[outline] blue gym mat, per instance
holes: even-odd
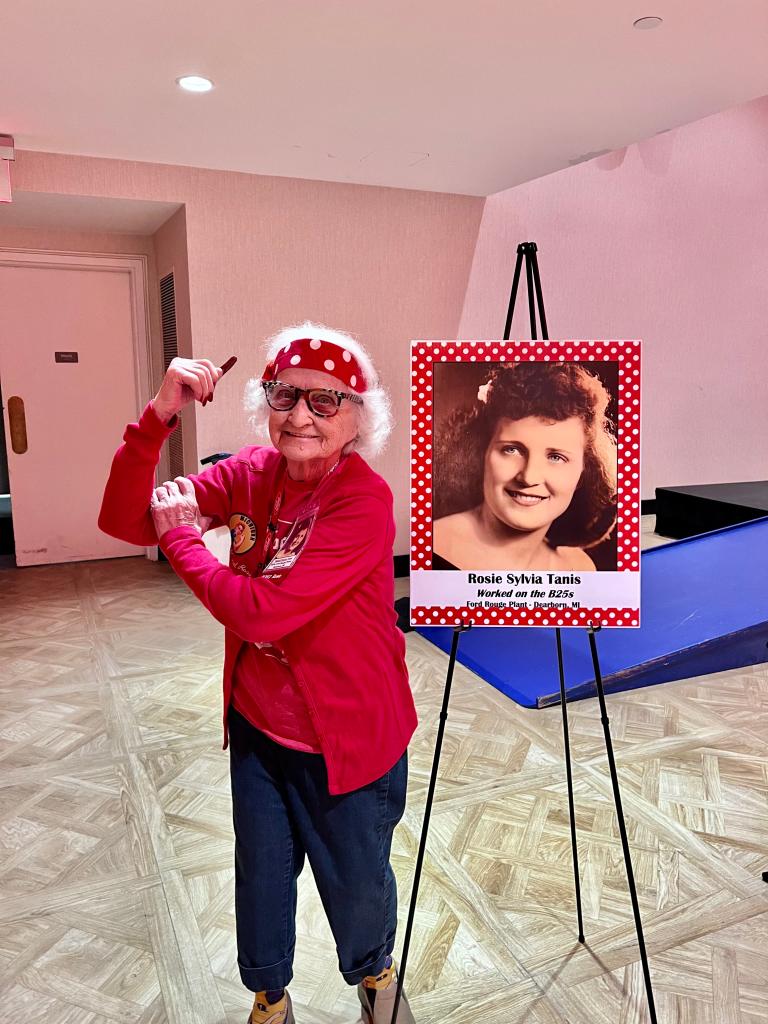
[[[642,625],[638,628],[603,628],[596,637],[605,692],[614,692],[768,661],[768,517],[653,548],[642,554]],[[522,627],[474,627],[459,637],[458,660],[517,703],[534,708],[560,703],[555,629]],[[596,690],[587,634],[583,628],[568,628],[561,629],[568,700],[593,696]],[[453,629],[444,627],[418,627],[416,631],[447,653],[450,649]]]

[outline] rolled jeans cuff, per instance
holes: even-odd
[[[254,993],[262,991],[272,991],[286,988],[292,979],[293,975],[293,950],[290,955],[274,964],[262,967],[247,967],[238,961],[238,966],[241,979],[245,987]]]
[[[376,976],[383,971],[388,957],[392,955],[392,947],[379,955],[376,959],[372,960],[367,964],[353,971],[341,971],[344,980],[350,985],[355,986],[361,983],[365,977]]]

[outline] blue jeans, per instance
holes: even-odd
[[[366,975],[379,974],[394,946],[397,918],[396,882],[389,861],[393,831],[404,813],[407,779],[407,753],[380,779],[351,793],[330,796],[324,759],[320,755],[301,752],[277,745],[231,707],[229,713],[230,767],[235,837],[235,901],[239,970],[244,985],[253,992],[285,988],[293,976],[297,882],[307,856],[336,944],[340,970],[348,984],[357,985]]]

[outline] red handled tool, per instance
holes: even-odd
[[[237,361],[237,356],[232,356],[221,366],[222,376],[228,372],[233,367]],[[213,400],[212,395],[210,399],[206,396],[201,403],[204,407],[208,402]]]

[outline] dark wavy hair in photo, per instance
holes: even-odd
[[[606,411],[611,397],[602,381],[577,363],[526,362],[503,364],[491,371],[472,406],[455,410],[443,424],[436,439],[433,472],[433,519],[475,508],[482,503],[485,454],[500,418],[516,420],[532,416],[555,422],[578,416],[585,425],[586,441],[583,472],[569,507],[552,525],[546,539],[552,547],[562,546],[593,547],[610,535],[616,523],[617,509],[616,483],[617,469],[616,439]]]

